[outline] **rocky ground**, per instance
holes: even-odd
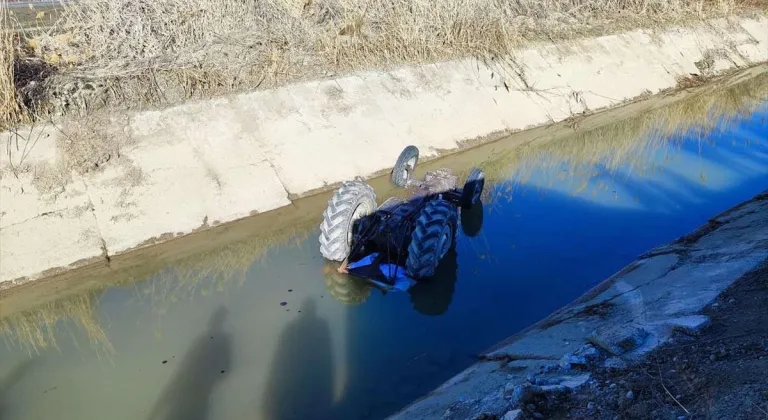
[[[695,335],[676,333],[668,343],[650,353],[644,361],[629,368],[617,369],[598,367],[590,369],[591,379],[570,393],[544,393],[528,396],[519,410],[514,410],[501,417],[505,420],[550,419],[671,419],[675,420],[708,419],[751,420],[768,419],[768,261],[737,281],[703,312],[711,320]]]

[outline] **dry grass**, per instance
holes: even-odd
[[[14,45],[14,33],[0,29],[0,128],[7,126],[18,124],[24,121],[25,114],[18,99],[14,80],[14,60],[15,56]],[[0,28],[8,28],[11,24],[11,17],[5,5],[6,0],[0,0]]]
[[[287,82],[368,68],[384,68],[406,63],[420,63],[467,56],[486,58],[504,54],[532,41],[566,39],[633,28],[683,24],[696,20],[737,12],[747,6],[735,0],[614,0],[597,2],[584,0],[393,0],[374,2],[351,0],[80,0],[67,4],[61,18],[43,33],[33,33],[18,50],[23,56],[16,58],[27,67],[47,67],[44,92],[20,88],[26,102],[40,109],[44,104],[61,113],[82,109],[83,97],[93,104],[117,104],[128,107],[173,103],[189,98],[206,97],[234,91],[279,85]],[[18,22],[18,30],[27,34],[25,24]]]

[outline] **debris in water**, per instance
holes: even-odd
[[[162,363],[162,364],[166,364],[168,361],[167,360],[163,360]]]
[[[286,306],[287,304],[287,302],[283,301],[280,303],[280,306]]]

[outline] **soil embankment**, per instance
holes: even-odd
[[[679,333],[672,337],[669,343],[652,352],[645,361],[629,368],[620,370],[600,368],[594,371],[594,382],[561,402],[528,411],[522,418],[535,418],[536,411],[542,411],[549,419],[558,420],[582,418],[591,419],[710,419],[755,420],[768,418],[768,377],[758,372],[768,372],[768,312],[765,307],[768,300],[768,264],[764,264],[739,279],[701,313],[712,321],[697,337]]]

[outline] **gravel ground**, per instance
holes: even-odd
[[[660,419],[686,420],[697,419],[768,420],[768,262],[758,268],[739,279],[703,312],[712,320],[697,338],[679,333],[666,345],[652,352],[644,363],[622,370],[599,368],[592,372],[593,381],[576,391],[557,400],[536,401],[524,407],[517,419]]]

